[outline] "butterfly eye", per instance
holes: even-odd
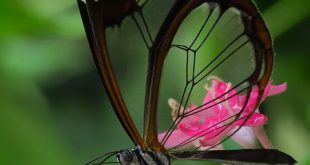
[[[128,162],[131,162],[133,159],[133,157],[131,153],[129,153],[131,152],[126,150],[122,152],[121,153],[121,154],[124,160]]]
[[[118,161],[122,164],[130,164],[134,161],[134,157],[132,152],[129,151],[131,150],[121,150],[119,154],[117,156]]]

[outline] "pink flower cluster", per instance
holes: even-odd
[[[265,148],[271,148],[271,145],[262,127],[267,121],[267,117],[256,109],[258,99],[259,91],[258,87],[253,87],[248,100],[247,100],[245,95],[241,94],[237,94],[236,90],[232,87],[231,83],[227,83],[216,77],[212,77],[210,86],[205,86],[206,94],[201,106],[199,107],[194,104],[185,109],[178,104],[175,100],[171,99],[169,100],[169,104],[173,110],[172,117],[176,120],[175,111],[181,110],[181,113],[192,114],[182,119],[178,124],[176,129],[172,133],[165,143],[165,148],[172,148],[178,145],[192,137],[197,137],[195,141],[186,145],[186,146],[193,145],[201,147],[209,147],[217,144],[225,136],[230,135],[234,132],[241,126],[237,133],[234,134],[232,138],[242,146],[246,148],[252,148],[256,140],[255,135]],[[286,83],[279,85],[272,85],[270,81],[265,89],[261,102],[268,96],[275,95],[284,92],[287,87]],[[161,141],[164,137],[166,132],[159,134],[159,140]],[[235,115],[240,113],[240,116]]]

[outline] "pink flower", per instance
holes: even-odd
[[[197,107],[194,103],[186,109],[180,105],[175,99],[169,99],[168,103],[172,109],[172,116],[173,120],[179,120],[179,121],[171,135],[164,144],[166,148],[172,148],[193,137],[193,143],[185,143],[183,147],[194,145],[198,147],[204,148],[216,145],[225,136],[230,135],[235,132],[231,138],[245,148],[252,148],[255,146],[256,138],[260,141],[264,148],[271,148],[272,146],[262,126],[267,123],[267,116],[260,113],[258,109],[253,112],[257,104],[259,90],[257,87],[253,87],[249,98],[246,103],[246,96],[243,94],[237,94],[237,92],[230,83],[227,83],[216,77],[210,77],[211,82],[210,86],[205,85],[206,94],[201,106]],[[261,102],[268,96],[275,95],[284,92],[287,87],[286,83],[279,85],[273,85],[269,82],[265,90]],[[181,120],[177,117],[177,111],[180,110],[180,114],[186,114],[189,115]],[[159,141],[163,140],[166,132],[159,134]],[[236,115],[240,113],[240,117]],[[243,111],[241,110],[245,107]]]

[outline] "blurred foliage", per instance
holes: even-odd
[[[132,146],[113,113],[92,61],[77,6],[75,1],[64,1],[60,0],[48,1],[30,0],[26,1],[10,0],[1,0],[0,5],[0,96],[0,164],[22,164],[26,165],[57,164],[81,164],[102,153]],[[310,4],[308,0],[279,0],[275,1],[257,0],[258,5],[267,21],[275,38],[275,46],[277,54],[273,78],[276,83],[287,81],[290,89],[284,94],[270,99],[262,107],[270,117],[267,127],[272,140],[276,147],[292,155],[302,164],[310,164],[310,151],[309,146],[310,140],[310,128],[309,47],[310,40],[309,25]],[[130,76],[121,80],[125,82],[130,81]]]

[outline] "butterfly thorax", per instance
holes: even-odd
[[[130,150],[126,149],[127,150],[121,150],[117,155],[118,162],[122,165],[170,165],[169,157],[163,153],[151,151],[146,151],[142,150],[138,145],[136,148]]]

